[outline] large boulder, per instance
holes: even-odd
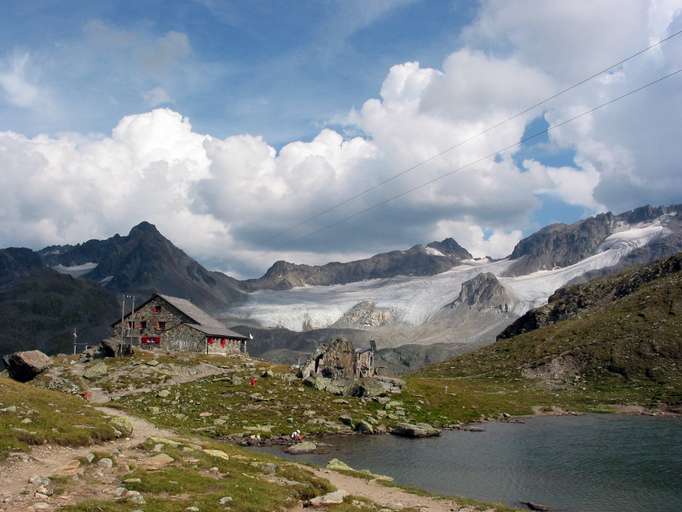
[[[112,357],[125,356],[132,355],[133,351],[133,347],[129,344],[120,342],[120,341],[113,338],[109,338],[100,342],[100,351],[104,357]]]
[[[22,382],[26,382],[31,380],[51,366],[51,358],[39,350],[30,350],[32,351],[16,352],[5,357],[4,361],[8,369],[9,375],[16,380]]]
[[[352,381],[348,379],[333,379],[327,381],[324,390],[330,394],[339,395],[339,396],[348,394],[349,389],[351,385]]]
[[[371,378],[372,379],[364,379],[354,382],[350,388],[349,394],[352,396],[361,397],[378,397],[387,395],[388,391],[386,387],[379,380]]]
[[[321,391],[327,387],[327,383],[331,380],[326,378],[317,376],[309,376],[302,381],[306,385],[314,388]]]
[[[85,369],[83,373],[83,377],[89,380],[94,380],[102,378],[106,376],[109,371],[107,365],[103,362],[100,361],[92,365]]]
[[[440,430],[428,424],[424,423],[411,424],[409,423],[399,423],[390,430],[391,434],[404,437],[415,438],[419,438],[439,436],[441,432]]]
[[[304,441],[302,442],[288,446],[285,451],[290,454],[296,455],[309,453],[313,453],[317,449],[317,445],[315,443],[308,441]]]
[[[364,434],[372,434],[374,433],[374,429],[372,425],[368,422],[365,420],[360,420],[355,424],[354,429],[356,432]]]
[[[110,423],[115,429],[117,433],[117,437],[130,437],[132,434],[134,429],[133,425],[129,419],[125,417],[121,416],[116,416],[111,419]]]
[[[315,508],[322,507],[326,508],[331,505],[343,504],[345,498],[350,495],[344,490],[340,489],[324,495],[318,496],[313,498],[307,502],[308,505]]]

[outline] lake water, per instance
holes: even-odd
[[[398,483],[416,486],[439,494],[456,495],[519,506],[519,501],[531,501],[544,504],[557,511],[576,512],[637,512],[641,511],[682,512],[682,418],[606,415],[586,415],[574,417],[537,417],[528,419],[525,424],[499,423],[484,425],[485,432],[448,431],[438,438],[413,440],[390,436],[350,436],[325,439],[331,445],[325,453],[296,456],[296,460],[324,465],[331,458],[339,458],[354,468],[392,476]],[[271,447],[268,451],[283,455],[279,448]]]

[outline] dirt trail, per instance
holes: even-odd
[[[338,489],[342,489],[352,495],[368,499],[382,506],[393,509],[408,508],[414,508],[424,512],[473,512],[479,509],[472,507],[460,505],[453,501],[449,500],[416,495],[399,488],[385,486],[377,482],[349,476],[326,469],[314,470],[317,476],[328,480]],[[488,512],[496,512],[493,507]]]
[[[29,479],[34,476],[46,477],[56,474],[64,473],[69,464],[93,451],[111,451],[115,449],[124,452],[143,442],[149,437],[173,437],[177,435],[170,431],[157,428],[152,424],[142,419],[129,415],[122,411],[106,407],[96,408],[107,415],[127,418],[133,424],[133,433],[131,437],[91,446],[77,448],[50,446],[34,446],[29,454],[22,454],[0,464],[0,512],[22,510],[16,500],[25,491],[35,489],[33,485],[29,483]],[[3,502],[8,498],[12,499],[7,503]]]

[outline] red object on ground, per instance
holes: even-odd
[[[250,379],[250,384],[251,386],[255,386],[256,384],[256,378],[252,376]]]
[[[83,391],[82,393],[81,391],[81,395],[85,400],[89,400],[88,401],[92,399],[92,392],[90,391]]]

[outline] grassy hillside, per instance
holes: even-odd
[[[302,385],[286,369],[237,355],[227,357],[192,354],[173,355],[138,353],[132,357],[81,362],[74,356],[53,357],[54,366],[27,385],[0,379],[0,451],[19,447],[21,428],[36,430],[35,442],[81,444],[108,436],[100,424],[102,417],[82,399],[65,394],[86,390],[112,393],[116,399],[106,405],[133,413],[126,436],[91,451],[71,452],[76,459],[49,476],[52,495],[40,499],[66,512],[147,511],[164,512],[203,511],[265,512],[277,510],[302,510],[302,501],[333,491],[338,483],[330,472],[315,472],[310,468],[223,442],[235,434],[269,436],[288,433],[299,427],[306,435],[323,432],[352,431],[339,417],[342,413],[356,420],[396,422],[398,414],[397,403],[386,403],[388,413],[378,402],[349,397],[341,398]],[[381,512],[396,503],[403,503],[407,494],[388,482],[376,481],[366,473],[356,473],[362,480],[351,486],[344,480],[344,489],[352,493],[341,503],[323,507],[330,512]],[[509,507],[485,504],[458,498],[431,498],[419,490],[419,503],[429,500],[451,510],[484,511],[509,511]],[[27,510],[34,502],[35,485],[29,482],[23,491],[12,497],[12,510]],[[6,421],[1,408],[13,404],[11,424]],[[406,505],[400,510],[417,512],[418,508]],[[256,386],[249,385],[250,376],[258,376]],[[27,416],[33,419],[28,426],[21,421]],[[67,393],[46,390],[48,385]],[[154,428],[161,425],[176,434]],[[92,439],[81,437],[84,428]]]
[[[471,420],[504,412],[512,414],[530,413],[534,406],[569,408],[573,410],[603,410],[603,405],[630,404],[678,409],[682,406],[682,272],[677,271],[652,280],[640,286],[631,294],[582,310],[574,317],[496,343],[477,351],[426,368],[409,379],[405,401],[421,408],[423,417],[437,423],[460,420]]]
[[[52,391],[41,389],[0,377],[0,460],[4,459],[10,451],[25,450],[30,446],[48,443],[69,446],[81,446],[101,441],[114,439],[115,431],[108,419],[79,398]]]

